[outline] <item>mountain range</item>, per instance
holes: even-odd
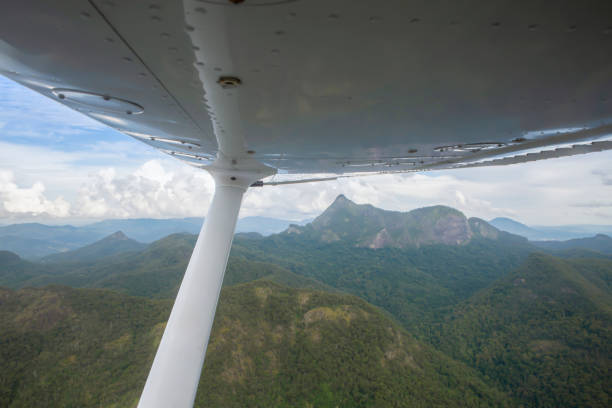
[[[38,259],[51,254],[59,253],[79,248],[93,243],[120,230],[130,238],[143,243],[150,243],[174,233],[187,233],[196,234],[200,231],[204,218],[184,218],[182,219],[128,219],[106,220],[78,227],[69,225],[57,226],[52,226],[36,223],[13,224],[0,227],[0,250],[6,250],[14,252],[27,259]],[[265,236],[285,230],[293,222],[269,217],[253,216],[239,219],[235,232],[255,232]]]
[[[512,219],[504,217],[498,217],[489,221],[490,224],[500,230],[522,236],[532,241],[549,240],[567,240],[572,239],[585,238],[600,234],[612,236],[612,225],[571,225],[549,226],[528,226]]]
[[[608,236],[568,242],[552,248],[500,230],[480,219],[465,217],[460,211],[438,205],[405,213],[386,211],[367,205],[357,205],[341,195],[328,209],[308,225],[290,225],[285,231],[267,236],[252,233],[235,235],[196,406],[365,406],[517,406],[534,407],[575,406],[607,407],[612,387],[609,371],[612,357],[612,258],[607,251]],[[7,251],[0,251],[0,285],[11,287],[0,292],[0,339],[7,339],[0,354],[0,364],[10,369],[0,372],[0,405],[24,406],[45,405],[112,406],[134,406],[196,237],[191,234],[173,234],[142,247],[128,250],[130,239],[119,232],[85,248],[33,263]]]

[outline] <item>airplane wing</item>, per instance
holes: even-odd
[[[271,174],[331,173],[339,176],[511,164],[611,149],[612,125],[612,2],[608,0],[573,1],[463,0],[22,0],[3,3],[0,18],[0,73],[40,93],[166,153],[211,172],[217,184],[214,197],[190,261],[143,392],[138,407],[188,407],[193,404],[243,193],[252,184]]]
[[[25,0],[11,4],[0,25],[0,72],[14,80],[164,152],[198,166],[209,166],[220,152],[235,160],[252,158],[282,173],[348,173],[429,169],[462,165],[489,157],[560,144],[590,142],[609,135],[612,116],[612,5],[609,1],[557,1],[553,7],[548,1],[422,1],[388,0],[381,2],[346,0],[202,0],[169,1],[67,0],[56,2]]]

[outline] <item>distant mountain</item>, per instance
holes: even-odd
[[[79,288],[86,287],[113,289],[132,295],[155,297],[174,297],[184,273],[197,237],[190,234],[174,234],[155,242],[136,252],[116,253],[112,256],[99,257],[108,250],[116,250],[125,240],[123,234],[117,234],[90,246],[63,254],[52,255],[50,261],[42,263],[22,260],[16,254],[0,250],[0,285],[15,288],[53,284],[66,285]],[[258,279],[264,279],[288,286],[334,291],[335,289],[311,278],[295,274],[286,269],[274,264],[253,260],[248,260],[240,256],[230,256],[224,280],[224,285],[231,285]],[[142,244],[132,241],[136,248],[141,248]]]
[[[71,262],[73,263],[80,262],[91,262],[108,256],[115,255],[127,252],[136,252],[144,249],[147,245],[131,239],[126,236],[122,231],[118,231],[97,242],[75,250],[49,255],[41,259],[41,262],[46,263]]]
[[[198,233],[201,228],[203,222],[203,218],[160,219],[152,219],[144,218],[142,219],[124,219],[106,220],[83,226],[78,228],[98,234],[99,238],[105,237],[117,231],[123,231],[126,235],[135,240],[140,242],[149,243],[175,233]]]
[[[522,236],[531,240],[538,239],[534,237],[540,237],[543,233],[532,228],[526,225],[506,217],[499,217],[489,221],[489,224],[500,230],[508,232],[514,234]]]
[[[354,244],[355,246],[376,249],[388,247],[403,248],[437,244],[452,245],[463,245],[478,237],[496,240],[499,236],[499,231],[481,219],[467,219],[460,211],[444,206],[438,206],[422,208],[405,213],[381,210],[368,204],[358,205],[340,194],[333,204],[311,223],[301,227],[293,225],[284,233],[303,235],[308,238],[327,243],[340,241]]]
[[[262,281],[225,288],[222,292],[194,407],[320,407],[505,406],[508,398],[484,382],[474,370],[417,341],[382,312],[356,297],[301,289],[293,289]],[[50,287],[41,289],[24,289],[16,292],[0,288],[0,337],[2,341],[0,385],[0,406],[76,406],[81,407],[118,406],[135,406],[162,333],[172,302],[133,297],[109,291]]]
[[[279,233],[287,229],[290,225],[295,223],[294,221],[258,216],[250,216],[239,219],[237,224],[236,231],[238,233],[245,233],[254,232],[266,236],[273,234]],[[305,221],[297,224],[302,225],[306,223]]]
[[[42,275],[53,275],[54,270],[49,270],[42,265],[24,260],[14,253],[9,251],[0,250],[0,286],[13,287],[20,287],[30,281]]]
[[[23,224],[16,224],[0,227],[0,249],[7,250],[17,253],[23,257],[32,259],[54,253],[75,249],[103,237],[89,231],[83,230],[77,227],[67,225],[63,226],[49,226],[37,223],[27,223]]]
[[[122,231],[131,238],[140,242],[148,243],[158,240],[175,233],[185,233],[198,234],[203,223],[203,218],[184,218],[182,219],[137,219],[107,220],[79,227],[69,226],[50,226],[37,223],[16,224],[5,226],[0,226],[0,250],[8,250],[16,253],[25,258],[36,259],[52,254],[69,251],[91,244],[117,231]],[[274,218],[253,216],[240,219],[237,224],[236,232],[255,232],[267,236],[284,230],[293,222]]]
[[[612,235],[612,225],[572,225],[550,226],[528,226],[509,218],[499,217],[488,222],[499,230],[519,235],[533,241],[546,240],[565,240],[589,237],[598,234],[603,234]]]
[[[612,377],[608,374],[612,363],[612,261],[601,259],[562,259],[542,254],[532,254],[522,267],[512,272],[495,284],[455,308],[454,312],[441,325],[438,337],[432,339],[433,343],[445,352],[477,368],[486,376],[511,393],[527,407],[551,406],[572,406],[607,407],[612,396]]]
[[[604,254],[612,255],[612,238],[603,234],[599,234],[593,237],[575,239],[564,241],[534,241],[533,244],[540,248],[558,251],[567,250],[577,248],[600,252]]]

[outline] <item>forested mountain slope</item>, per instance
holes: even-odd
[[[609,403],[612,380],[610,373],[612,362],[612,261],[601,259],[562,259],[542,254],[532,254],[523,266],[462,304],[438,327],[437,335],[431,336],[430,340],[436,347],[478,369],[502,388],[511,392],[527,406],[572,406],[607,407]]]
[[[377,309],[356,297],[302,289],[292,289],[265,280],[225,288],[222,293],[195,407],[306,407],[437,406],[441,407],[508,406],[507,397],[482,381],[475,371],[418,342]],[[135,407],[171,306],[171,301],[139,298],[103,290],[77,289],[56,286],[36,289],[0,290],[0,366],[0,405],[15,407],[56,406],[96,407],[101,406]]]

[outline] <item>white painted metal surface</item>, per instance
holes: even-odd
[[[191,164],[210,165],[220,151],[233,160],[248,156],[285,173],[344,173],[447,168],[507,153],[557,144],[556,131],[563,133],[565,143],[589,142],[608,133],[612,118],[612,3],[608,0],[577,1],[517,0],[296,0],[246,0],[237,5],[225,0],[142,1],[82,0],[24,0],[4,4],[0,19],[0,73]],[[225,90],[217,82],[222,75],[241,78],[241,86]],[[82,100],[77,92],[110,96],[109,101]],[[141,114],[123,112],[118,101],[143,107]],[[75,91],[60,100],[57,88]],[[468,144],[491,147],[482,150],[460,147]]]
[[[213,200],[193,252],[155,358],[138,406],[140,408],[185,408],[193,405],[220,292],[242,198],[247,186],[231,185],[217,182]]]

